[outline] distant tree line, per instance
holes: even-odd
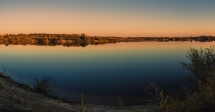
[[[9,44],[16,45],[20,45],[18,44],[25,45],[29,44],[42,45],[52,45],[50,46],[57,45],[63,45],[68,47],[73,46],[86,46],[90,44],[93,45],[105,44],[110,43],[127,42],[131,42],[150,41],[162,42],[175,41],[190,41],[190,42],[194,41],[207,42],[211,41],[215,41],[215,36],[205,36],[187,37],[126,37],[102,36],[88,36],[84,34],[54,34],[38,33],[34,33],[32,34],[12,34],[0,35],[0,44],[11,45]]]

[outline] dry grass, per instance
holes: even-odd
[[[53,77],[43,77],[43,78],[39,80],[35,79],[35,83],[33,84],[34,88],[34,90],[38,92],[39,93],[43,93],[41,94],[47,95],[51,93],[52,93],[52,87],[50,83],[52,83],[50,82],[54,80]]]

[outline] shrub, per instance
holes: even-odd
[[[210,111],[214,112],[215,110],[215,50],[215,46],[211,46],[208,48],[198,50],[196,49],[190,48],[189,52],[188,50],[186,57],[190,61],[186,63],[184,62],[181,63],[182,67],[190,72],[190,74],[188,78],[194,86],[192,87],[195,87],[187,90],[185,87],[185,91],[186,92],[182,93],[181,97],[167,97],[160,95],[160,97],[157,101],[162,101],[159,104],[159,109],[163,111],[170,112],[203,112],[205,111],[210,112]],[[156,99],[159,94],[157,94],[157,92],[163,93],[162,90],[157,87],[153,82],[149,82],[151,87],[155,89],[156,93],[155,92]],[[148,91],[147,87],[143,87],[146,88],[143,90]]]
[[[202,49],[202,48],[199,50],[191,48],[187,53],[186,57],[188,58],[190,62],[186,63],[181,63],[184,69],[188,70],[190,73],[190,74],[188,78],[192,83],[194,86],[195,87],[188,91],[187,90],[186,100],[185,98],[184,104],[188,105],[186,109],[186,110],[193,111],[214,111],[215,109],[214,104],[215,106],[215,46],[211,46],[208,48]]]
[[[188,70],[191,74],[190,75],[188,78],[196,84],[197,84],[198,81],[204,81],[202,82],[207,83],[209,78],[214,75],[210,73],[214,72],[215,58],[215,49],[214,51],[215,46],[210,46],[209,48],[205,48],[204,51],[202,48],[199,50],[192,48],[188,51],[186,56],[187,58],[190,62],[187,63],[183,62],[180,64],[182,65],[184,69]]]
[[[52,87],[50,82],[55,79],[52,78],[54,77],[43,77],[43,78],[39,80],[35,79],[35,81],[33,85],[35,91],[36,91],[45,95],[47,95],[51,93],[52,93]]]
[[[154,100],[146,100],[149,101],[159,106],[158,109],[160,109],[165,110],[167,107],[167,102],[169,98],[169,96],[165,96],[162,89],[157,86],[154,82],[150,81],[148,81],[149,85],[150,86],[147,86],[143,84],[141,85],[145,92],[151,95],[152,95]]]

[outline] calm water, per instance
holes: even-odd
[[[187,61],[184,55],[191,46],[193,48],[208,47],[215,44],[215,42],[138,42],[131,42],[127,43],[108,44],[96,46],[92,45],[85,47],[74,47],[52,46],[16,45],[8,46],[0,45],[1,54],[0,57],[0,65],[4,66],[7,70],[7,74],[11,76],[11,78],[19,82],[32,85],[35,78],[41,79],[44,76],[53,76],[55,80],[54,85],[55,88],[54,93],[63,97],[73,100],[80,101],[82,92],[84,93],[85,101],[91,103],[102,103],[112,104],[117,102],[117,100],[122,99],[125,103],[134,101],[139,102],[143,101],[144,95],[145,93],[139,84],[145,84],[149,80],[153,81],[162,88],[177,89],[181,84],[177,83],[177,81],[186,77],[189,73],[183,69],[179,62]],[[22,79],[18,77],[17,73],[21,75]],[[4,71],[1,66],[0,71]]]

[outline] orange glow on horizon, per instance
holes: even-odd
[[[129,1],[103,1],[97,2],[99,1],[90,0],[82,2],[78,1],[62,1],[60,2],[47,0],[43,2],[33,1],[24,2],[22,1],[6,1],[0,4],[0,13],[4,14],[2,18],[0,18],[0,34],[18,34],[22,33],[24,34],[35,33],[68,34],[79,34],[84,33],[90,36],[106,36],[129,37],[161,37],[165,36],[170,37],[184,37],[193,36],[208,35],[215,36],[215,17],[213,13],[214,10],[213,7],[208,7],[213,3],[202,2],[208,4],[207,7],[202,7],[188,3],[191,5],[185,6],[185,2],[175,4],[175,3],[168,4],[171,2],[162,1],[160,6],[153,2],[145,1],[127,2]],[[190,10],[191,6],[197,10]],[[200,4],[198,5],[202,6],[202,3]]]

